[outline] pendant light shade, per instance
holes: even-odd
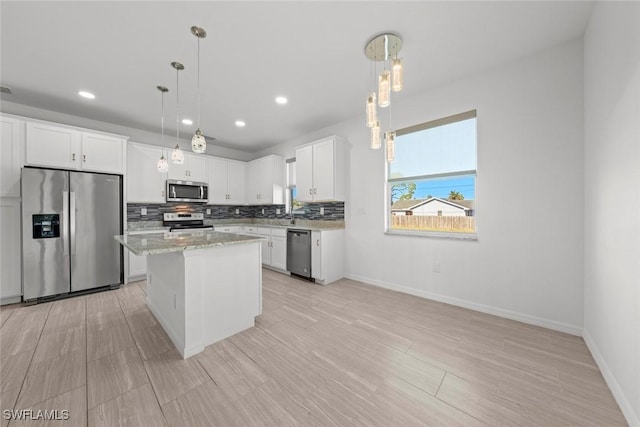
[[[390,73],[388,70],[384,70],[378,77],[378,107],[388,107],[390,104]]]
[[[392,90],[395,92],[401,91],[403,88],[403,70],[402,59],[395,58],[392,62]]]
[[[371,127],[370,142],[370,148],[373,149],[378,149],[381,147],[380,132],[380,125],[377,121],[373,127]]]
[[[368,95],[366,106],[366,123],[367,127],[372,127],[376,124],[377,120],[376,94],[373,92]]]
[[[164,94],[169,91],[167,87],[161,86],[157,86],[157,90],[161,91],[161,142],[164,147]],[[157,168],[158,172],[163,173],[168,172],[169,165],[167,160],[164,156],[164,149],[161,157],[157,163]]]
[[[198,45],[197,54],[198,61],[197,68],[197,82],[198,104],[198,127],[192,139],[191,146],[192,144],[192,151],[199,154],[205,153],[206,149],[206,141],[200,129],[201,110],[200,89],[200,39],[205,38],[206,36],[206,31],[200,27],[192,26],[191,28],[191,32],[197,39],[197,47]]]
[[[199,154],[205,153],[206,149],[206,141],[199,128],[198,128],[192,138],[192,151]]]
[[[387,162],[393,162],[395,158],[395,132],[390,131],[386,133],[387,153]]]
[[[179,131],[180,127],[179,114],[179,72],[184,69],[184,65],[178,62],[172,62],[171,65],[176,71],[176,145],[172,153],[171,159],[174,164],[184,164],[184,154],[179,145]]]
[[[174,149],[173,149],[171,157],[172,161],[172,163],[177,164],[183,164],[184,162],[184,154],[182,150],[178,144],[177,143]]]

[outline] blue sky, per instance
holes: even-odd
[[[417,182],[416,183],[416,191],[414,194],[414,199],[420,199],[425,198],[429,195],[436,197],[446,198],[451,191],[456,191],[462,194],[465,200],[471,200],[475,199],[475,177],[471,176],[463,176],[465,177],[447,178]]]

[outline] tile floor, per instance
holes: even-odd
[[[145,282],[136,282],[117,290],[32,306],[5,306],[0,311],[0,409],[68,410],[69,420],[53,423],[0,420],[0,427],[33,425],[96,426],[447,426],[501,425],[516,426],[622,426],[627,424],[581,338],[382,289],[345,279],[324,287],[263,270],[264,314],[257,318],[256,326],[214,345],[189,360],[182,359],[145,305]]]

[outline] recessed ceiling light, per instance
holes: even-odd
[[[78,94],[80,96],[89,99],[95,99],[95,95],[92,93],[85,91],[79,91]]]
[[[279,96],[275,98],[276,103],[283,105],[287,103],[288,101],[286,97],[282,96]]]
[[[246,123],[245,122],[241,120],[237,120],[236,122],[235,120],[235,125],[238,127],[245,127],[246,125]]]
[[[190,119],[185,118],[185,119],[182,120],[182,123],[185,125],[192,125],[193,123],[194,122]]]

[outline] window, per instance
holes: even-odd
[[[296,196],[297,192],[296,185],[296,158],[286,159],[287,187],[286,196],[285,200],[286,206],[286,212],[291,215],[296,214],[304,214],[303,203],[299,202]]]
[[[476,111],[471,111],[396,131],[395,148],[395,160],[388,164],[386,188],[387,200],[387,232],[409,234],[459,236],[466,237],[475,236],[476,170],[477,161],[476,144]]]

